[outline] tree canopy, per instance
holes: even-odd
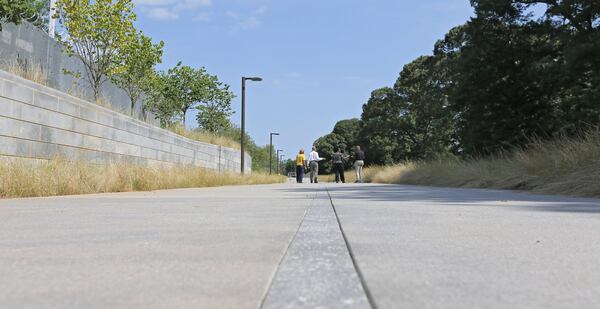
[[[2,25],[4,22],[19,24],[23,19],[27,19],[33,16],[36,12],[36,5],[37,3],[31,0],[0,0],[0,31],[2,31]]]
[[[227,127],[229,123],[228,118],[231,114],[231,102],[234,97],[233,93],[229,90],[229,86],[219,81],[217,76],[208,74],[203,67],[196,69],[179,63],[165,72],[160,72],[152,79],[152,88],[149,92],[149,98],[146,102],[148,109],[154,113],[163,125],[179,121],[185,124],[186,116],[190,109],[198,108],[200,113],[197,119],[201,127],[209,131],[216,132]]]
[[[96,0],[92,2],[88,0],[57,0],[57,14],[68,33],[68,37],[63,38],[59,36],[58,39],[68,54],[77,58],[81,61],[84,67],[83,77],[89,84],[92,90],[94,101],[100,98],[102,85],[112,76],[123,72],[125,68],[123,64],[127,55],[126,50],[132,46],[137,38],[137,33],[133,24],[137,17],[133,12],[133,0]],[[82,72],[65,72],[78,76]]]
[[[144,93],[150,91],[149,86],[151,85],[154,72],[154,66],[161,62],[164,44],[162,41],[157,44],[153,44],[150,38],[139,32],[133,40],[127,45],[123,49],[125,55],[122,65],[122,69],[110,77],[112,81],[126,92],[130,100],[131,113],[132,117],[135,109],[135,105]]]
[[[526,147],[532,138],[550,139],[562,135],[573,135],[600,125],[600,1],[590,0],[471,0],[475,15],[465,24],[450,29],[445,37],[434,44],[433,54],[420,57],[404,66],[393,86],[376,89],[363,107],[357,143],[366,147],[367,163],[390,164],[406,160],[429,160],[451,155],[470,157],[491,154],[513,147]],[[325,148],[336,143],[338,137],[328,134],[316,142]]]

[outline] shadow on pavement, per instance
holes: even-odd
[[[450,206],[497,207],[502,207],[532,211],[542,211],[580,213],[600,214],[600,199],[571,198],[559,196],[537,195],[520,192],[498,190],[451,188],[441,188],[398,185],[346,184],[346,185],[328,184],[326,186],[334,201],[339,201],[342,206],[344,200],[359,200],[377,202],[388,202],[387,206],[394,205],[393,202],[414,202],[420,204],[439,204]],[[313,193],[320,190],[324,190],[323,186],[318,186],[310,184],[304,184],[294,188],[281,188],[277,190],[299,193],[300,192]]]

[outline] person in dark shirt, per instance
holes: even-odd
[[[345,184],[344,165],[346,158],[340,148],[338,148],[336,152],[332,155],[332,161],[335,174],[335,182],[338,183],[340,181]]]
[[[356,183],[361,183],[362,181],[362,170],[364,165],[365,155],[364,151],[361,150],[360,146],[356,146],[354,156],[355,162],[354,164],[356,176]]]

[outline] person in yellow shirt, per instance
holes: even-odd
[[[306,160],[304,154],[304,150],[300,149],[298,154],[296,157],[296,177],[297,183],[302,183],[303,181],[304,176],[304,172],[306,168]]]

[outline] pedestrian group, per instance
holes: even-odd
[[[332,154],[332,159],[333,169],[335,173],[335,182],[338,183],[340,182],[345,183],[345,177],[344,173],[346,162],[352,158],[354,161],[354,166],[356,177],[356,183],[361,183],[363,179],[362,170],[364,166],[365,154],[363,150],[361,150],[360,146],[356,146],[352,156],[345,155],[341,148],[337,148],[335,153]],[[310,183],[318,183],[319,162],[325,160],[320,157],[315,146],[313,146],[308,158],[305,157],[305,153],[303,149],[300,149],[298,154],[296,157],[296,179],[297,183],[302,183],[304,178],[305,171],[310,167]]]

